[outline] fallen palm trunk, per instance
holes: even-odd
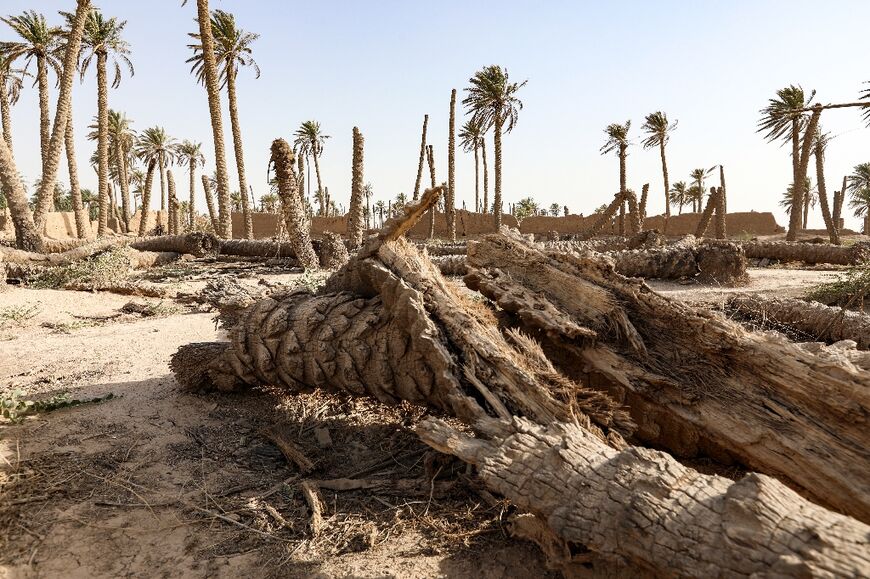
[[[15,264],[23,266],[50,267],[66,266],[93,256],[113,248],[123,246],[126,241],[122,238],[94,241],[60,253],[45,254],[0,247],[0,257],[9,264]],[[127,247],[127,254],[134,269],[143,269],[172,262],[180,258],[180,253],[168,251],[160,252],[140,251]]]
[[[637,438],[684,456],[703,454],[722,460],[738,460],[753,469],[784,476],[824,502],[866,521],[870,519],[870,375],[845,360],[821,359],[778,336],[749,332],[718,314],[694,308],[652,292],[643,282],[618,275],[603,256],[570,254],[545,250],[520,236],[504,231],[469,244],[467,284],[518,317],[526,329],[548,338],[544,350],[569,377],[605,390],[628,406],[638,424]]]
[[[431,244],[421,243],[416,244],[419,249],[425,248],[429,256],[435,257],[438,256],[446,256],[465,255],[467,246],[467,244],[463,242],[452,244],[445,244],[435,243]]]
[[[716,283],[732,285],[746,280],[746,259],[743,251],[737,244],[697,245],[680,244],[662,248],[620,251],[607,254],[614,259],[616,271],[623,275],[633,277],[670,279],[691,278],[706,283]]]
[[[91,237],[92,238],[80,238],[60,240],[48,239],[43,240],[42,252],[47,254],[54,253],[62,253],[81,246],[95,242],[95,238]]]
[[[849,247],[826,244],[816,244],[792,242],[775,242],[751,241],[742,243],[747,258],[754,259],[774,259],[785,262],[801,262],[812,264],[861,265],[859,264],[870,262],[870,243],[857,243]]]
[[[445,256],[435,257],[431,260],[434,265],[437,266],[442,275],[455,276],[464,276],[467,272],[467,268],[464,255],[447,255]]]
[[[130,247],[143,251],[164,252],[172,252],[192,255],[196,257],[203,257],[216,254],[220,246],[220,241],[215,235],[198,232],[184,234],[138,238],[134,238],[129,241]]]
[[[818,340],[833,342],[844,340],[854,340],[858,348],[866,350],[870,349],[870,315],[816,302],[785,298],[771,298],[758,295],[742,295],[733,297],[728,303],[729,309],[758,321],[770,321],[808,335]]]
[[[579,426],[566,424],[538,425],[516,418],[509,421],[488,420],[477,423],[478,439],[460,432],[441,421],[430,418],[416,428],[418,435],[431,447],[477,466],[479,476],[489,488],[542,518],[556,535],[568,545],[584,545],[609,563],[633,565],[656,576],[707,577],[766,576],[795,577],[862,577],[870,566],[870,526],[814,505],[769,476],[750,474],[735,482],[720,476],[704,475],[682,465],[665,453],[634,447],[619,450],[606,445]]]

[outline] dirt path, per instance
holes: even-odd
[[[547,576],[536,547],[508,538],[499,520],[505,505],[489,506],[466,487],[453,496],[410,499],[368,492],[324,494],[329,531],[320,539],[307,539],[309,511],[299,492],[280,483],[299,474],[259,432],[259,428],[280,422],[298,424],[299,444],[318,461],[317,477],[339,477],[386,456],[391,476],[422,473],[422,452],[400,414],[369,408],[366,401],[350,401],[314,394],[282,399],[271,394],[213,395],[180,392],[168,368],[168,359],[180,344],[217,338],[211,314],[189,313],[157,300],[135,300],[154,304],[158,316],[96,319],[116,315],[129,298],[109,294],[13,288],[0,295],[0,341],[0,390],[24,389],[27,398],[46,400],[65,392],[80,400],[114,394],[113,400],[43,413],[16,424],[0,424],[0,577],[336,577],[472,577]],[[318,451],[311,427],[327,424],[334,448]]]

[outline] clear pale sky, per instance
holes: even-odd
[[[618,185],[618,158],[598,154],[606,124],[633,120],[627,182],[635,191],[650,182],[650,215],[664,210],[659,154],[639,147],[644,114],[661,109],[680,124],[669,145],[670,181],[687,180],[690,170],[725,164],[730,210],[775,211],[781,225],[787,222],[777,203],[791,179],[788,149],[766,142],[755,131],[759,111],[776,90],[791,83],[817,89],[820,102],[853,101],[870,77],[865,39],[870,6],[866,0],[817,2],[729,1],[524,2],[519,0],[414,2],[400,0],[315,2],[212,0],[211,6],[235,13],[238,26],[261,35],[253,48],[263,76],[242,70],[238,87],[248,180],[257,195],[265,193],[269,143],[278,136],[289,139],[302,120],[317,119],[330,138],[321,161],[324,183],[337,201],[347,206],[351,179],[351,133],[355,124],[365,135],[365,180],[372,183],[377,200],[413,191],[423,113],[428,113],[439,181],[446,180],[449,96],[456,87],[461,99],[469,77],[483,65],[498,64],[508,68],[512,79],[530,81],[519,95],[525,105],[515,130],[504,138],[504,203],[530,195],[544,206],[556,202],[584,215],[611,198]],[[210,173],[213,169],[213,149],[206,94],[189,73],[187,33],[195,30],[195,0],[182,7],[179,0],[103,2],[95,2],[108,15],[125,19],[136,72],[108,95],[110,107],[125,112],[137,130],[160,124],[175,138],[203,141]],[[828,148],[826,170],[829,193],[839,188],[842,179],[857,163],[870,161],[870,134],[856,110],[826,111],[821,118],[824,129],[838,136]],[[31,191],[39,173],[37,88],[28,86],[13,111],[15,157]],[[96,146],[84,137],[96,111],[95,71],[74,88],[74,120],[82,186],[96,190],[96,178],[86,161]],[[74,10],[74,0],[4,0],[0,12],[13,15],[34,7],[59,24],[58,10]],[[474,200],[474,156],[457,151],[457,205]],[[224,121],[230,175],[236,172],[225,96]],[[187,197],[186,173],[176,174],[182,199]],[[860,227],[859,221],[843,208],[847,226]],[[12,39],[11,29],[0,23],[0,39]],[[816,208],[810,226],[823,226]],[[159,205],[159,185],[155,182],[152,198]],[[205,210],[201,191],[197,191],[198,208]],[[64,163],[59,178],[68,183]]]

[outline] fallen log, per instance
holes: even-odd
[[[660,248],[640,250],[629,250],[614,252],[607,254],[614,260],[616,271],[625,276],[632,277],[670,279],[690,278],[705,283],[716,283],[730,285],[746,282],[746,259],[743,251],[737,244],[696,245],[680,244]]]
[[[722,461],[737,460],[751,468],[786,478],[825,503],[868,522],[870,516],[870,375],[845,360],[822,359],[775,335],[749,332],[720,314],[694,308],[652,292],[642,281],[628,279],[614,272],[611,262],[595,254],[569,254],[546,250],[513,233],[505,231],[469,244],[467,285],[496,302],[504,311],[514,314],[532,336],[545,338],[544,348],[556,367],[577,381],[601,389],[628,406],[638,426],[635,437],[681,456],[706,455]],[[595,332],[595,338],[577,337],[577,327]],[[515,298],[520,295],[535,296],[535,303]]]
[[[455,243],[418,243],[417,247],[421,249],[425,248],[429,256],[435,257],[438,256],[444,256],[465,255],[467,244],[464,242],[459,242]]]
[[[870,315],[862,312],[852,311],[835,306],[828,306],[817,302],[786,298],[774,298],[753,294],[732,297],[727,304],[729,310],[760,322],[772,322],[776,325],[785,327],[829,343],[844,340],[854,340],[859,348],[865,350],[870,349]]]
[[[143,238],[129,238],[129,246],[142,251],[163,252],[172,252],[192,255],[196,257],[202,257],[214,255],[218,252],[221,242],[215,235],[199,232],[193,232],[185,234],[147,237]]]
[[[467,272],[464,255],[446,255],[444,256],[434,257],[431,261],[439,270],[442,275],[457,276],[464,276]]]
[[[860,242],[848,247],[836,245],[778,241],[750,241],[741,243],[748,259],[773,259],[785,262],[801,262],[812,264],[859,265],[870,261],[870,242]]]
[[[865,575],[870,566],[870,526],[812,504],[770,476],[750,474],[737,481],[701,474],[680,464],[664,452],[634,447],[616,450],[575,424],[537,425],[516,417],[510,421],[484,420],[474,426],[480,437],[469,436],[436,419],[428,419],[415,428],[418,435],[430,446],[476,466],[483,483],[521,508],[537,514],[564,543],[588,547],[607,562],[638,567],[655,576],[700,577],[772,576],[783,577],[856,577]]]

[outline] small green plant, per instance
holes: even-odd
[[[30,400],[25,400],[22,398],[25,394],[24,390],[17,389],[0,395],[0,417],[6,418],[14,421],[19,419],[36,404]]]
[[[46,289],[53,289],[62,288],[72,284],[88,286],[94,289],[118,283],[126,279],[131,271],[131,262],[124,247],[115,247],[101,253],[65,266],[47,268],[35,276],[30,282],[31,287]]]
[[[306,270],[300,277],[291,281],[289,285],[294,289],[305,288],[312,292],[315,292],[323,286],[330,275],[325,272]]]
[[[865,302],[870,295],[870,267],[854,267],[839,275],[835,281],[818,285],[807,294],[808,299],[830,305],[838,305],[842,307],[853,308],[863,310]]]
[[[76,330],[88,327],[92,327],[96,325],[95,322],[88,320],[75,320],[67,322],[45,322],[41,324],[41,326],[55,331],[55,333],[60,333],[69,334]]]
[[[113,393],[109,393],[104,396],[81,400],[71,398],[68,392],[61,393],[44,400],[35,401],[23,398],[26,394],[21,388],[0,394],[0,416],[13,421],[21,420],[25,415],[50,412],[55,410],[88,404],[94,404],[110,400],[115,397]]]
[[[7,307],[0,310],[0,327],[4,327],[7,323],[13,323],[20,327],[25,326],[27,321],[38,315],[41,309],[37,304],[28,305],[24,305]]]

